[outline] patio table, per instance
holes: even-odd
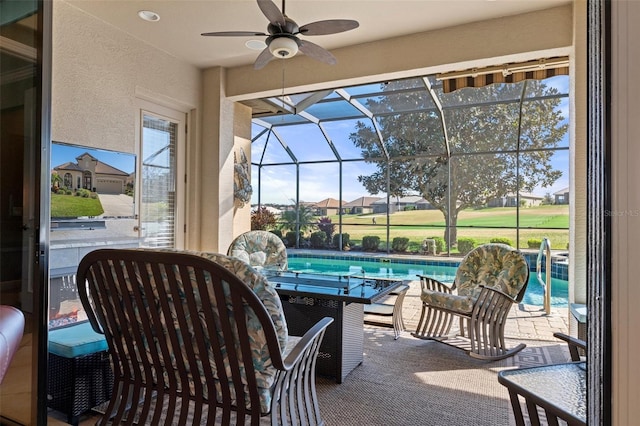
[[[340,384],[352,370],[363,362],[364,330],[364,304],[374,303],[396,289],[403,281],[398,279],[374,278],[301,273],[293,271],[276,272],[271,271],[265,274],[267,278],[275,287],[281,299],[290,334],[300,336],[320,319],[327,316],[331,317],[335,320],[326,330],[316,363],[316,370],[318,374],[334,378]]]
[[[568,363],[501,371],[498,375],[498,381],[508,389],[517,426],[525,426],[524,419],[520,403],[519,396],[524,397],[530,421],[533,426],[541,425],[536,406],[541,407],[545,412],[548,424],[557,425],[557,418],[566,421],[569,426],[580,425],[586,425],[587,411],[586,385],[587,379],[585,362]]]

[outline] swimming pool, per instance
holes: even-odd
[[[453,283],[458,264],[454,262],[441,262],[429,263],[429,261],[417,261],[404,262],[400,259],[376,258],[359,258],[354,256],[346,257],[318,257],[310,255],[288,255],[288,269],[308,273],[318,273],[334,275],[361,275],[363,270],[366,276],[416,280],[416,275],[426,275],[445,283]],[[522,304],[543,306],[543,290],[537,279],[535,271],[531,271],[529,282]],[[568,281],[552,277],[552,284],[551,305],[557,307],[566,307],[568,302]]]

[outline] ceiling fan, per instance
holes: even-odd
[[[203,36],[236,36],[240,37],[267,36],[266,47],[259,55],[254,64],[254,69],[261,69],[270,61],[277,58],[289,58],[295,56],[299,50],[306,55],[322,62],[333,65],[338,61],[331,53],[320,46],[309,41],[300,39],[299,35],[307,36],[326,35],[348,31],[358,27],[359,23],[354,20],[337,19],[317,21],[301,26],[291,19],[285,13],[285,0],[282,0],[282,12],[272,0],[257,0],[258,6],[269,21],[267,33],[252,31],[227,31],[202,33]]]

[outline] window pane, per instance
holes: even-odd
[[[355,159],[359,159],[363,157],[363,152],[361,148],[353,142],[352,135],[360,132],[365,133],[371,137],[375,137],[375,131],[369,119],[361,120],[342,120],[322,123],[323,127],[329,136],[340,156],[344,160]]]
[[[331,149],[327,140],[316,124],[305,124],[301,125],[285,126],[277,128],[278,136],[284,141],[294,154],[297,160],[302,162],[307,161],[336,160],[336,156]]]
[[[175,157],[177,140],[176,136],[177,124],[166,120],[151,116],[145,115],[143,119],[142,154],[142,185],[140,213],[142,226],[143,245],[150,247],[175,247],[175,224],[176,206],[175,202],[176,170],[176,162]]]

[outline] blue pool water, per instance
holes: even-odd
[[[321,258],[309,256],[288,256],[288,269],[290,270],[308,273],[317,273],[335,275],[361,275],[363,270],[366,276],[416,280],[416,275],[426,275],[445,283],[452,283],[454,279],[457,268],[456,264],[446,266],[441,264],[424,264],[392,262],[388,259],[372,260],[362,260],[355,257],[347,259],[341,258]],[[522,304],[543,306],[543,290],[537,279],[535,271],[532,271],[527,289]],[[566,307],[568,299],[568,281],[552,277],[552,284],[551,305],[558,307]]]

